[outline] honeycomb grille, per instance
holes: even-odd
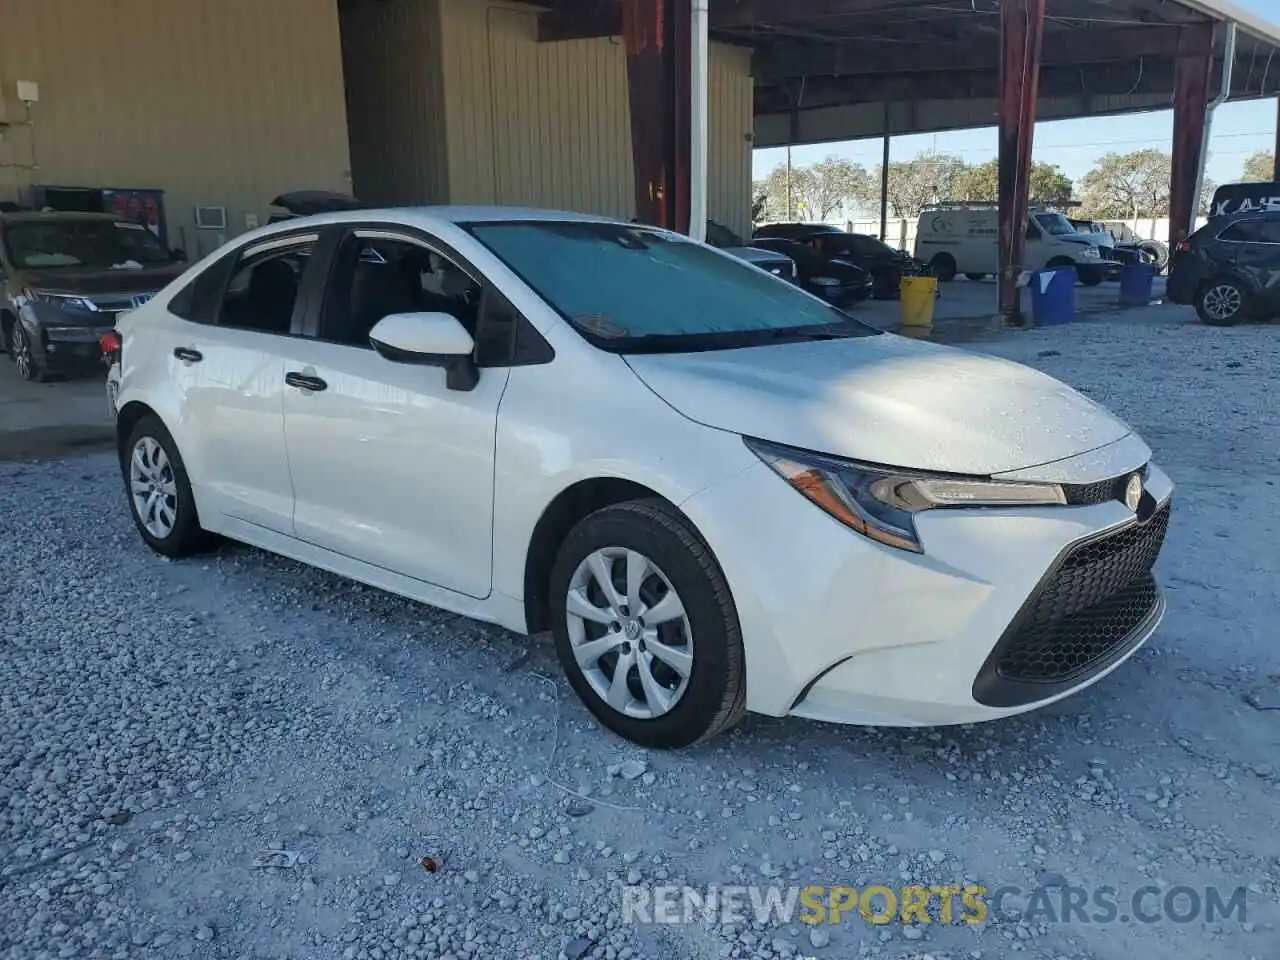
[[[1132,473],[1127,473],[1120,476],[1089,484],[1064,484],[1063,488],[1067,503],[1071,505],[1093,505],[1114,500],[1123,501],[1127,482]],[[1145,465],[1139,472],[1145,482],[1148,470]]]
[[[995,671],[1006,680],[1027,683],[1064,683],[1080,677],[1107,659],[1151,613],[1159,601],[1159,591],[1151,572],[1164,540],[1170,512],[1167,502],[1144,523],[1130,526],[1113,535],[1084,543],[1070,552],[1021,613],[1014,632],[1001,643]]]

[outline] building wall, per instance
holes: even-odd
[[[9,199],[32,183],[80,186],[163,188],[171,243],[184,244],[192,255],[211,248],[216,237],[195,232],[193,210],[196,205],[226,206],[230,235],[244,230],[246,214],[266,220],[270,199],[283,190],[302,188],[349,190],[349,156],[336,0],[183,0],[0,0],[0,80],[9,91],[16,79],[37,81],[40,99],[33,109],[34,128],[12,128],[0,144],[0,198]],[[38,170],[30,170],[33,143]]]
[[[525,7],[465,0],[439,0],[441,12],[442,74],[447,124],[448,189],[450,202],[536,205],[626,217],[634,215],[634,186],[625,50],[618,37],[539,44],[536,39],[537,13]],[[741,231],[749,230],[752,92],[748,51],[712,44],[710,70],[709,212],[712,218]]]
[[[439,11],[437,0],[401,0],[393,3],[364,3],[347,5],[340,9],[340,20],[354,195],[363,201],[389,205],[445,202],[448,193]]]

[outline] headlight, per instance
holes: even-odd
[[[94,328],[81,326],[63,327],[54,326],[45,328],[46,337],[52,341],[96,342],[100,337]]]
[[[65,310],[92,312],[99,312],[96,304],[91,300],[75,295],[48,292],[27,289],[25,293],[30,299],[49,304]]]
[[[866,465],[743,437],[747,446],[780,476],[819,507],[859,533],[887,546],[922,553],[913,515],[924,510],[949,508],[1060,505],[1067,503],[1062,488],[1057,485],[935,475]]]
[[[1092,258],[1096,259],[1100,257],[1098,248],[1093,246],[1087,246],[1083,252],[1083,256],[1086,258]]]

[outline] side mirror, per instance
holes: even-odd
[[[369,334],[370,343],[381,356],[393,362],[444,367],[447,375],[447,385],[450,389],[466,391],[474,389],[480,375],[473,359],[475,341],[455,317],[444,313],[402,313],[388,315],[375,324]]]

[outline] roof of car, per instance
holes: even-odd
[[[390,220],[407,224],[500,222],[509,221],[578,222],[627,222],[619,219],[578,212],[510,206],[460,206],[438,205],[434,206],[411,206],[380,208],[363,208],[328,212],[281,222],[296,226],[299,220],[315,223],[339,223],[370,220]]]
[[[121,220],[120,216],[109,213],[104,213],[69,211],[19,211],[0,213],[0,223],[13,224],[39,222],[78,221],[96,221],[113,222]]]

